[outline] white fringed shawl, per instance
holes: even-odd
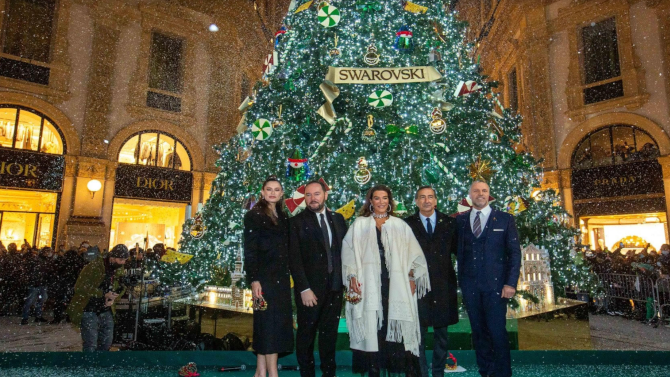
[[[416,297],[421,298],[431,289],[425,256],[411,229],[403,220],[391,216],[382,226],[381,235],[385,253],[386,265],[390,276],[388,328],[386,341],[403,342],[405,349],[419,357],[420,329]],[[362,301],[355,305],[346,302],[346,317],[350,340],[350,348],[370,352],[377,352],[379,348],[377,342],[377,332],[381,327],[384,319],[381,298],[381,269],[374,217],[358,217],[349,229],[344,239],[342,249],[342,264],[345,289],[349,287],[348,276],[355,275],[361,285]],[[413,269],[418,295],[412,295],[408,275]]]

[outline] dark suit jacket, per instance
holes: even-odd
[[[332,234],[331,252],[333,261],[332,281],[329,281],[327,254],[324,244],[323,235],[317,215],[307,208],[290,219],[290,240],[289,244],[290,254],[290,269],[294,284],[296,295],[309,288],[314,292],[318,299],[327,290],[342,290],[342,278],[341,253],[342,241],[347,231],[347,226],[343,216],[327,209],[326,214]]]
[[[412,230],[422,249],[427,261],[431,287],[431,291],[418,301],[419,317],[422,326],[444,327],[458,322],[457,285],[456,275],[453,267],[451,255],[456,254],[457,244],[456,219],[436,211],[436,224],[432,238],[429,237],[422,222],[418,212],[407,218],[405,220]]]
[[[484,274],[487,278],[486,285],[488,289],[501,292],[504,284],[516,288],[521,266],[521,252],[518,234],[513,215],[498,210],[493,207],[481,237],[486,237],[484,251]],[[470,223],[470,211],[457,215],[458,241],[458,250],[457,255],[459,280],[461,285],[461,289],[465,290],[475,286],[477,274],[473,253],[464,251],[464,241],[466,232],[471,232]]]

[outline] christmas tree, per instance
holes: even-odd
[[[213,184],[210,197],[196,220],[189,220],[185,226],[180,252],[195,255],[182,272],[181,278],[198,286],[211,280],[214,266],[231,267],[242,250],[242,218],[259,196],[260,185],[268,175],[276,175],[284,182],[287,210],[293,214],[304,208],[302,185],[308,180],[321,178],[331,187],[327,204],[351,219],[362,203],[366,191],[375,184],[385,184],[391,187],[397,200],[396,213],[403,216],[413,205],[414,193],[420,185],[432,185],[438,194],[438,210],[451,214],[468,209],[467,193],[472,179],[484,179],[489,182],[495,206],[515,214],[523,245],[533,243],[550,251],[554,286],[559,296],[565,287],[590,288],[593,279],[580,263],[576,229],[567,226],[568,216],[560,206],[560,199],[553,190],[540,191],[542,175],[541,163],[523,150],[519,125],[522,120],[515,113],[501,108],[493,83],[481,75],[477,60],[470,55],[471,46],[464,42],[465,26],[441,1],[330,0],[294,2],[281,29],[275,35],[275,50],[266,58],[263,80],[254,87],[255,95],[244,101],[240,107],[244,114],[236,136],[218,148],[220,172]]]

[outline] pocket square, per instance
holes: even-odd
[[[503,229],[493,229],[493,231],[496,231],[501,232],[505,230]]]

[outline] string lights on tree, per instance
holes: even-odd
[[[237,135],[218,147],[220,172],[213,182],[210,196],[201,213],[205,234],[198,238],[191,235],[192,220],[185,224],[180,251],[195,256],[182,268],[179,278],[199,286],[210,280],[213,266],[232,267],[243,246],[241,222],[249,206],[244,205],[246,197],[258,196],[261,183],[270,175],[278,175],[282,181],[287,198],[309,179],[324,178],[331,188],[327,201],[330,208],[343,210],[353,219],[363,202],[366,191],[375,184],[388,184],[401,207],[414,202],[414,193],[420,185],[431,184],[437,193],[439,211],[456,214],[459,203],[466,197],[473,175],[488,180],[493,197],[513,199],[522,242],[545,248],[551,257],[552,277],[558,295],[567,287],[590,288],[594,282],[585,267],[575,263],[578,231],[567,225],[567,214],[560,206],[560,198],[553,190],[544,191],[540,200],[525,200],[540,187],[542,175],[541,163],[528,153],[514,151],[521,139],[520,129],[521,117],[512,111],[494,112],[499,105],[494,83],[483,78],[476,58],[471,57],[471,45],[465,43],[465,24],[440,1],[424,0],[407,1],[333,0],[326,2],[297,0],[285,19],[264,72],[267,85],[256,83],[253,104],[244,107],[245,117]],[[300,172],[309,161],[309,174]],[[508,203],[496,202],[498,208],[505,209]],[[525,199],[523,211],[519,211],[521,198]],[[281,126],[269,119],[281,118]],[[294,214],[301,209],[292,204]]]

